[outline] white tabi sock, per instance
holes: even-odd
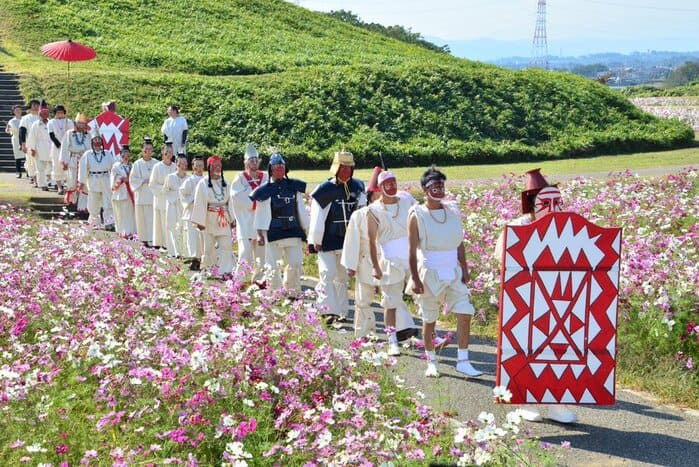
[[[434,363],[436,360],[436,355],[434,351],[425,351],[428,361]]]
[[[397,335],[395,332],[388,334],[388,342],[391,344],[398,344]]]
[[[469,353],[468,349],[458,349],[457,354],[457,360],[459,361],[468,360],[469,358]]]

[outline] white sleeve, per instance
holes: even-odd
[[[195,189],[194,200],[190,221],[198,225],[206,226],[206,222],[208,205],[208,182],[206,179],[202,179],[197,185]]]
[[[363,192],[362,192],[359,197],[358,200],[357,209],[358,209],[367,205],[367,198],[365,193]]]
[[[297,206],[297,211],[299,219],[299,222],[303,231],[307,232],[309,228],[310,221],[308,213],[306,209],[305,202],[305,194],[303,193],[297,192],[296,196]]]
[[[27,136],[26,142],[26,146],[30,149],[36,149],[37,137],[37,129],[36,131],[37,126],[36,122],[34,123],[28,131]]]
[[[358,222],[359,216],[357,211],[355,211],[350,218],[347,228],[344,240],[340,263],[345,267],[354,271],[357,271],[359,259],[359,249],[361,237]]]
[[[312,197],[311,204],[310,224],[308,234],[308,244],[321,244],[323,239],[326,219],[330,209],[331,203],[330,203],[323,209],[318,202]]]
[[[142,170],[142,164],[136,161],[133,166],[129,177],[129,181],[132,189],[134,192],[139,190],[144,186],[142,186],[145,181],[144,177],[141,176]]]
[[[87,153],[80,159],[80,163],[78,164],[79,172],[78,177],[78,181],[82,184],[86,184],[88,177],[88,170],[89,158]]]
[[[161,183],[159,179],[160,171],[160,164],[157,164],[153,169],[151,173],[148,185],[151,189],[152,193],[156,196],[163,196],[163,183]]]
[[[180,199],[184,207],[187,208],[193,203],[194,199],[194,193],[193,178],[187,178],[182,184],[179,190]]]
[[[271,198],[263,201],[257,201],[256,208],[254,212],[254,228],[257,230],[261,230],[268,231],[271,221]]]

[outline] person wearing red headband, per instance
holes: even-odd
[[[510,222],[509,225],[527,225],[550,213],[562,211],[561,206],[561,194],[557,187],[549,184],[538,168],[525,172],[525,188],[521,195],[521,202],[522,216]],[[564,405],[551,405],[548,409],[548,418],[557,422],[567,424],[577,422],[577,415]],[[539,411],[529,406],[518,410],[525,420],[532,421],[541,421],[542,417]],[[495,256],[501,263],[504,249],[504,229],[497,241],[495,251]]]
[[[138,236],[143,245],[148,247],[152,246],[153,236],[153,195],[149,186],[149,182],[153,169],[158,161],[152,158],[153,152],[153,145],[151,137],[144,137],[141,149],[141,158],[134,163],[129,177],[135,200],[135,217]]]
[[[32,124],[27,137],[27,146],[30,152],[30,156],[35,164],[36,170],[36,181],[37,187],[44,191],[48,191],[48,180],[51,170],[51,149],[52,143],[50,137],[48,128],[49,112],[48,106],[45,101],[42,101],[40,106],[39,119]]]
[[[176,171],[176,165],[172,162],[173,154],[172,144],[166,143],[163,147],[161,152],[162,158],[161,162],[156,163],[151,173],[148,185],[153,193],[153,246],[172,252],[175,249],[170,244],[167,234],[166,209],[167,203],[165,198],[164,185],[166,177]]]
[[[232,272],[233,266],[232,239],[233,211],[228,188],[223,175],[221,158],[217,156],[211,156],[207,160],[208,175],[201,180],[196,187],[192,212],[190,219],[204,235],[204,254],[202,260],[204,268],[210,273],[213,267],[217,266],[219,278],[228,278]]]

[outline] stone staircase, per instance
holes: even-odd
[[[0,172],[15,172],[15,165],[10,135],[5,133],[6,124],[12,117],[12,107],[17,104],[21,105],[24,103],[19,91],[19,81],[17,75],[5,72],[0,66]]]

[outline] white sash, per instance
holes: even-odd
[[[456,279],[457,257],[457,250],[449,250],[441,251],[423,251],[420,259],[423,267],[426,269],[436,271],[438,277],[441,281],[450,282]]]
[[[399,237],[401,238],[394,239],[381,244],[381,252],[383,257],[388,260],[399,260],[408,261],[408,237]]]

